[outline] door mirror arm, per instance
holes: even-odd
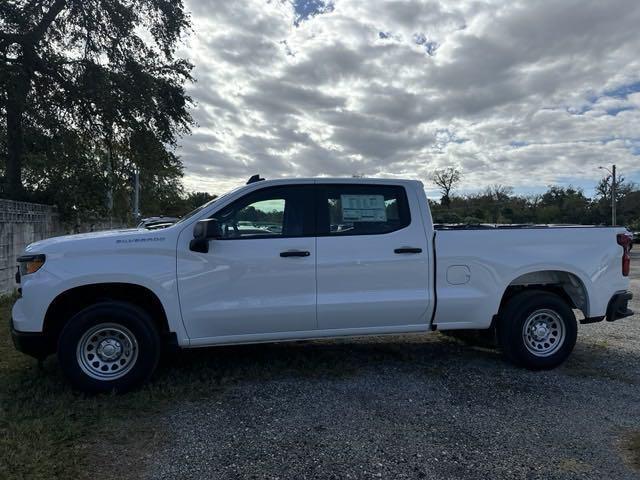
[[[190,241],[189,246],[190,250],[193,251],[203,253],[208,253],[209,249],[209,240],[223,237],[222,236],[222,230],[220,224],[217,219],[211,218],[198,221],[194,226],[193,235],[194,238]]]

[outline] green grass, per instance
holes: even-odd
[[[118,396],[87,397],[74,392],[64,383],[54,357],[49,359],[40,370],[34,360],[14,350],[7,327],[12,299],[0,299],[0,320],[3,326],[0,335],[0,460],[0,478],[6,479],[33,478],[83,478],[85,474],[89,459],[93,457],[96,442],[105,439],[120,429],[132,431],[165,405],[166,397],[156,388],[146,389],[129,396]]]

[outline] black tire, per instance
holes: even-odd
[[[498,337],[500,345],[506,357],[515,364],[533,370],[551,369],[563,363],[568,357],[574,348],[577,337],[577,324],[575,316],[571,308],[564,299],[555,294],[539,290],[524,291],[510,299],[500,312],[498,319]],[[528,325],[527,335],[524,335],[525,325]],[[542,330],[535,330],[539,324]],[[549,336],[544,337],[545,330]],[[533,354],[532,349],[538,353]]]
[[[58,341],[58,359],[63,372],[74,388],[89,393],[115,392],[123,393],[140,386],[150,378],[157,366],[161,350],[160,337],[148,313],[136,306],[125,302],[109,301],[91,305],[73,316],[64,327]]]

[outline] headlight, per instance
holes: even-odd
[[[26,255],[22,256],[17,259],[19,266],[20,271],[20,275],[25,275],[35,273],[44,265],[46,256],[43,254],[39,254],[37,255]]]

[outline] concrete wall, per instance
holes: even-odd
[[[16,259],[28,244],[46,238],[73,233],[103,230],[123,227],[118,224],[111,225],[107,222],[100,222],[89,224],[77,225],[65,228],[60,219],[55,207],[46,205],[0,199],[0,295],[9,294],[15,290]]]
[[[58,235],[65,234],[59,218],[58,214],[53,206],[21,202],[0,199],[0,295],[13,292],[15,288],[16,257],[20,255],[28,244],[38,240]]]

